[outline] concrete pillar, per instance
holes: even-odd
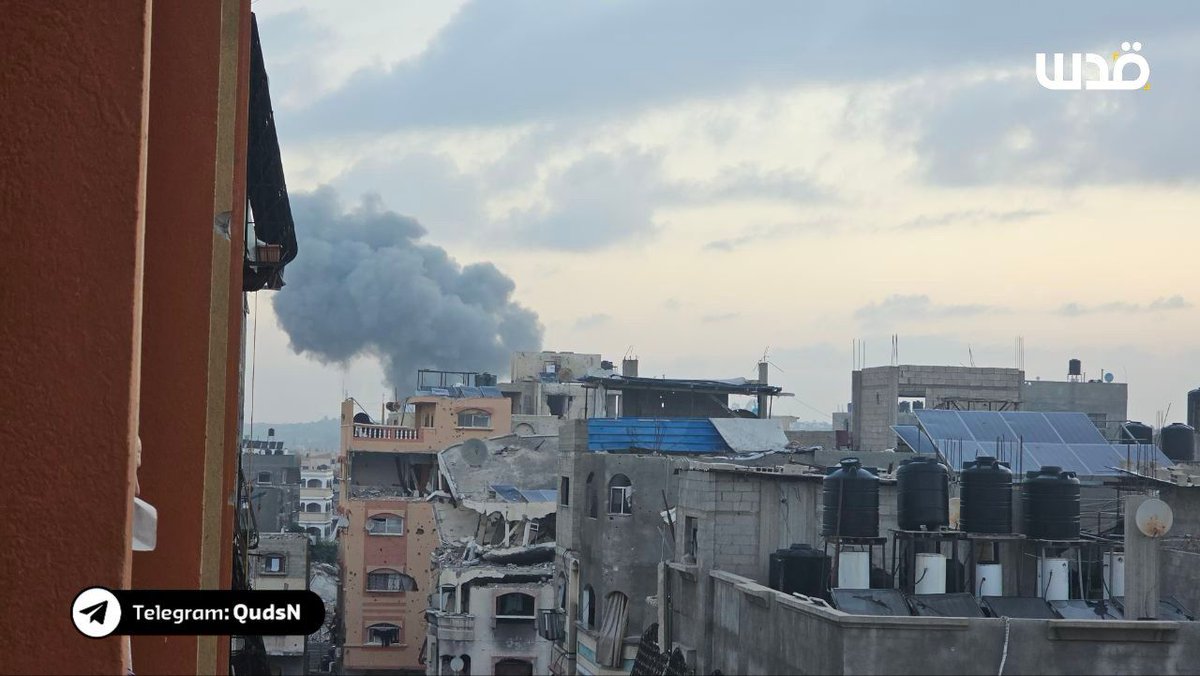
[[[758,418],[768,418],[769,397],[765,394],[757,394]],[[758,362],[758,383],[764,385],[768,384],[769,372],[769,364],[765,361]]]
[[[1159,596],[1159,540],[1145,536],[1138,528],[1136,522],[1136,513],[1139,506],[1154,496],[1141,494],[1126,496],[1124,505],[1125,521],[1125,583],[1124,614],[1126,619],[1134,620],[1145,619],[1157,619]]]
[[[0,49],[3,71],[0,75],[0,127],[4,140],[4,160],[0,174],[0,351],[0,448],[13,478],[6,487],[1,567],[6,584],[0,595],[0,669],[10,673],[126,673],[130,663],[124,639],[91,640],[78,633],[71,620],[70,605],[82,588],[130,586],[132,503],[135,487],[140,372],[149,30],[152,16],[148,0],[113,3],[42,0],[4,6],[5,37]]]

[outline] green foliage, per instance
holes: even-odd
[[[318,540],[316,543],[311,543],[309,551],[310,561],[314,563],[323,563],[332,565],[336,565],[338,549],[335,541]]]

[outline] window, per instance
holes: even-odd
[[[597,503],[596,488],[594,484],[594,473],[589,473],[586,480],[585,491],[586,495],[588,516],[591,518],[597,518]]]
[[[569,477],[563,476],[560,479],[559,496],[561,506],[569,506],[569,493],[570,481]]]
[[[685,554],[696,557],[698,548],[698,530],[697,517],[685,517]]]
[[[389,514],[371,516],[367,521],[367,531],[373,535],[403,535],[404,531],[404,522],[402,517]]]
[[[535,618],[535,602],[532,595],[514,592],[501,595],[496,598],[496,608],[495,612],[497,620],[519,620],[532,622]]]
[[[315,538],[322,538],[322,530],[316,527],[309,527],[305,530],[307,534]]]
[[[532,676],[534,672],[532,662],[526,660],[514,658],[505,658],[497,661],[492,672],[497,676]]]
[[[367,629],[367,643],[371,645],[379,645],[385,647],[389,647],[400,643],[400,627],[397,625],[385,623],[371,625]]]
[[[285,556],[278,554],[268,554],[263,556],[263,572],[268,573],[283,573],[285,570]]]
[[[632,490],[630,481],[624,474],[617,474],[612,477],[609,482],[609,495],[608,514],[628,515],[632,513]]]
[[[465,428],[472,428],[491,429],[491,416],[489,412],[476,409],[462,411],[458,413],[458,426]]]
[[[381,569],[367,573],[367,591],[401,592],[418,591],[414,578],[398,571],[387,569]]]
[[[262,484],[270,484],[272,479],[270,471],[262,471],[258,473],[257,483]]]
[[[305,506],[305,511],[309,513],[315,513],[324,511],[321,504],[314,502],[310,502]]]
[[[313,478],[307,481],[307,488],[323,488],[322,483],[320,479]]]
[[[580,619],[586,628],[591,629],[595,628],[595,593],[592,587],[588,584],[584,589],[581,595],[579,610]]]
[[[621,592],[615,591],[608,594],[605,598],[605,606],[602,623],[596,645],[596,657],[599,664],[610,667],[619,667],[623,662],[623,640],[627,626],[628,616],[628,597]]]

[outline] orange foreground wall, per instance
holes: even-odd
[[[77,633],[70,619],[70,602],[81,589],[93,585],[192,588],[228,585],[232,521],[228,499],[237,442],[238,378],[242,313],[240,298],[244,170],[249,0],[210,2],[42,0],[4,5],[0,79],[0,302],[0,450],[10,475],[0,524],[0,673],[124,673],[131,665],[122,637],[90,640]],[[227,671],[227,640],[140,638],[133,641],[132,666],[140,673],[215,673]],[[131,507],[135,477],[135,442],[139,429],[145,446],[139,479],[143,497],[159,508],[159,544],[155,553],[131,553]],[[215,234],[214,216],[232,211],[230,237]]]

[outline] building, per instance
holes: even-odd
[[[549,673],[552,643],[539,636],[538,621],[557,607],[556,592],[562,587],[553,583],[557,501],[555,486],[558,455],[557,436],[530,437],[511,434],[482,441],[470,440],[447,448],[438,455],[447,495],[433,502],[440,542],[433,555],[437,581],[431,595],[428,617],[428,674],[449,676],[470,673],[505,674],[511,676]]]
[[[299,457],[285,449],[283,441],[256,441],[246,440],[242,446],[246,449],[241,456],[241,469],[250,484],[249,499],[258,531],[262,533],[278,533],[287,531],[298,522],[298,502],[301,490],[301,474]]]
[[[534,426],[536,421],[525,421],[524,416],[550,417],[556,419],[576,419],[585,417],[585,390],[579,380],[586,376],[612,372],[612,363],[603,360],[599,354],[543,351],[539,352],[514,352],[511,359],[510,382],[499,385],[504,395],[512,400],[512,409],[518,433],[536,433]],[[597,402],[592,401],[590,409],[595,412]],[[606,402],[600,401],[600,410],[604,411]]]
[[[438,464],[438,451],[467,439],[481,439],[511,432],[511,405],[494,386],[475,384],[475,374],[425,371],[419,373],[417,394],[390,406],[388,425],[377,422],[351,399],[343,402],[341,413],[339,557],[341,570],[342,670],[346,673],[424,673],[425,611],[435,581],[430,558],[439,542],[433,504],[427,498],[445,490]]]
[[[262,533],[259,537],[257,550],[251,558],[254,562],[250,569],[250,583],[253,590],[292,590],[309,588],[308,537],[301,533]],[[306,636],[263,636],[263,641],[273,673],[283,676],[300,676],[307,673],[305,668]]]
[[[299,505],[297,522],[312,539],[325,540],[333,539],[336,535],[335,525],[337,517],[335,489],[336,481],[334,467],[324,464],[313,466],[301,466],[300,471]]]
[[[555,674],[629,674],[636,656],[638,637],[656,618],[650,600],[656,597],[659,564],[672,559],[678,522],[676,510],[680,472],[691,456],[704,455],[732,463],[754,463],[786,451],[788,441],[777,421],[739,415],[729,407],[730,395],[752,396],[761,402],[782,393],[764,382],[744,380],[692,380],[639,378],[634,364],[626,364],[623,374],[586,378],[584,382],[604,397],[619,392],[618,408],[639,417],[596,417],[568,422],[560,429],[559,498],[555,563],[562,632],[546,631],[555,642],[551,667]],[[770,403],[759,403],[758,410],[769,411]]]
[[[1084,381],[1081,376],[1070,376],[1068,381],[1027,380],[1021,369],[915,365],[898,365],[864,368],[851,373],[851,401],[849,416],[850,443],[856,451],[879,451],[895,448],[897,440],[893,427],[898,424],[914,424],[913,412],[922,409],[980,410],[999,411],[1084,412],[1112,439],[1116,439],[1120,424],[1127,421],[1127,384],[1100,380]],[[847,420],[835,415],[835,429],[845,429]]]
[[[23,478],[6,495],[6,547],[0,561],[11,584],[0,625],[3,670],[18,673],[222,673],[235,664],[245,674],[261,667],[232,652],[229,637],[181,635],[92,640],[71,629],[65,610],[84,588],[211,589],[245,587],[248,554],[238,501],[244,346],[247,293],[280,286],[285,266],[298,254],[274,125],[286,125],[285,116],[274,116],[250,0],[185,3],[144,0],[96,4],[62,0],[46,0],[5,8],[5,76],[0,84],[5,145],[5,198],[2,203],[4,291],[0,296],[0,382],[22,384],[0,392],[0,436],[10,468]],[[149,504],[157,510],[156,542],[135,535]],[[47,424],[47,402],[70,413],[70,427]],[[88,515],[83,518],[46,518],[49,513]],[[29,649],[54,637],[53,649]]]

